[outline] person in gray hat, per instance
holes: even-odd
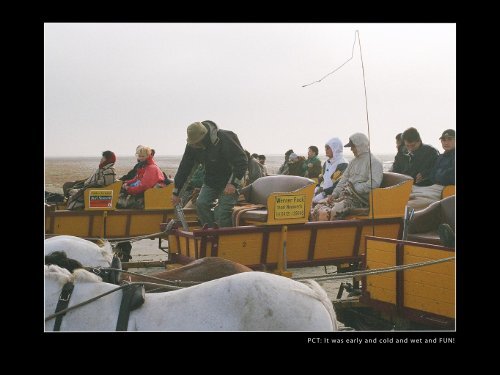
[[[239,196],[238,192],[247,168],[248,160],[237,136],[234,132],[220,129],[214,122],[207,120],[202,122],[195,122],[187,127],[187,144],[177,172],[174,179],[174,188],[171,200],[174,206],[180,203],[180,192],[194,166],[201,162],[205,168],[205,174],[203,184],[196,202],[196,208],[201,225],[207,225],[212,228],[215,223],[220,227],[232,227],[232,210]],[[211,210],[215,199],[219,199],[214,211]]]
[[[355,157],[348,165],[338,183],[329,197],[321,202],[313,208],[311,215],[313,221],[327,221],[340,219],[348,215],[353,208],[369,208],[368,198],[371,190],[379,187],[383,178],[383,167],[382,162],[371,153],[369,149],[369,140],[367,136],[361,133],[355,133],[349,137],[349,143],[343,147],[350,147]]]

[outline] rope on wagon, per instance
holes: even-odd
[[[387,267],[388,268],[381,268],[364,270],[349,272],[333,275],[321,275],[317,276],[297,277],[291,279],[298,281],[302,280],[311,279],[322,281],[331,280],[335,280],[361,276],[373,275],[416,268],[450,261],[455,260],[455,256],[440,259],[403,265]]]
[[[143,278],[160,281],[165,284],[182,288],[195,285],[201,284],[202,282],[191,281],[173,280],[164,279],[153,276],[125,270],[116,268],[106,267],[82,267],[85,269],[99,275],[101,270],[119,271],[126,274],[130,274],[139,276]]]

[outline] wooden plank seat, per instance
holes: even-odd
[[[173,182],[165,187],[152,188],[148,189],[144,192],[144,210],[167,209],[172,209],[174,208],[171,202],[171,197],[174,186]]]
[[[115,210],[118,200],[120,191],[123,181],[118,180],[111,184],[100,188],[89,188],[85,189],[84,194],[84,211],[104,211]]]
[[[241,192],[246,200],[233,210],[233,215],[239,210],[245,211],[239,213],[239,220],[236,220],[236,226],[241,224],[248,225],[277,224],[284,224],[303,223],[307,222],[315,186],[314,181],[305,177],[284,175],[275,175],[260,178],[242,189]],[[253,208],[247,211],[246,208]]]
[[[409,199],[413,184],[413,179],[409,176],[392,172],[384,172],[382,181],[380,187],[372,190],[369,196],[369,208],[353,209],[348,219],[386,218],[397,217],[403,217],[407,203]]]
[[[85,205],[85,210],[115,210],[123,181],[117,181],[103,188],[87,188],[84,193]],[[174,184],[170,184],[165,187],[156,187],[148,189],[144,192],[144,210],[172,209],[171,197]],[[94,203],[99,197],[103,197],[107,204],[105,205]]]
[[[410,241],[440,245],[443,245],[438,234],[438,228],[441,223],[449,224],[452,229],[455,230],[455,195],[453,195],[433,203],[424,209],[416,212],[412,220],[409,225],[407,239]]]

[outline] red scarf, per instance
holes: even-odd
[[[113,154],[110,156],[104,161],[99,164],[99,169],[101,169],[108,164],[113,163],[116,161],[116,157],[113,152]]]

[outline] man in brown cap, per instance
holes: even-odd
[[[232,210],[238,199],[238,189],[246,172],[248,160],[236,134],[231,131],[219,129],[214,122],[207,120],[202,122],[195,122],[187,127],[187,145],[174,180],[175,184],[172,197],[172,202],[175,206],[180,203],[180,192],[194,166],[202,163],[205,167],[205,174],[203,184],[196,202],[196,206],[199,219],[202,225],[208,224],[212,228],[216,222],[219,227],[232,227]],[[218,204],[214,211],[211,210],[213,203],[218,198]]]
[[[455,184],[455,130],[451,129],[448,129],[443,132],[441,137],[439,138],[441,142],[444,152],[437,159],[435,165],[431,174],[431,178],[434,184],[444,185],[443,186]]]

